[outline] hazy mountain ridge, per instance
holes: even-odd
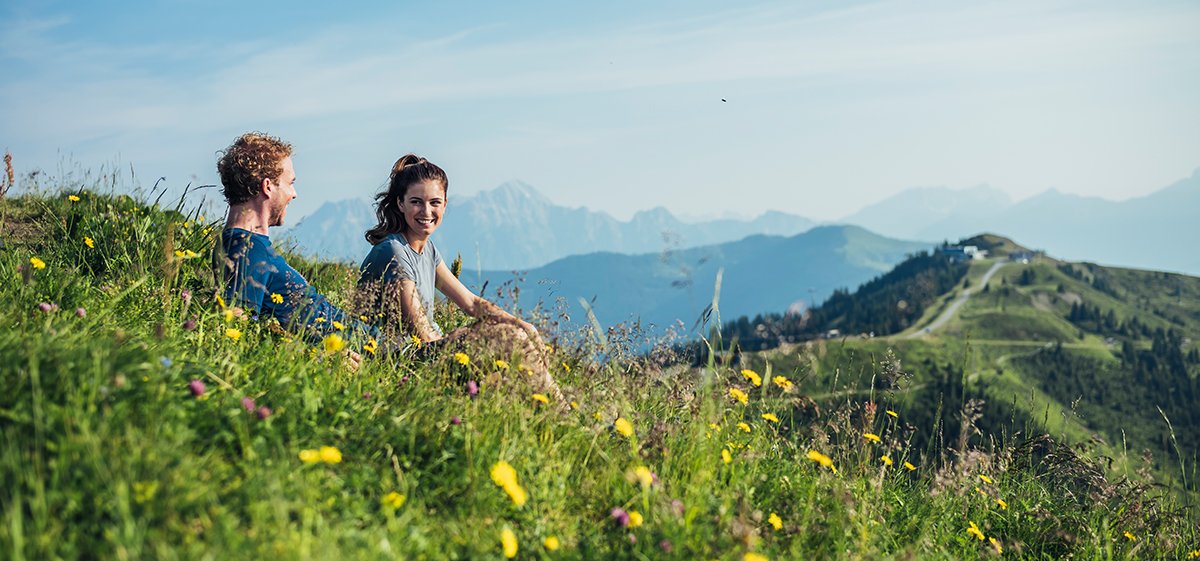
[[[528,184],[514,181],[469,197],[451,199],[444,222],[433,238],[445,255],[461,254],[468,268],[512,270],[537,267],[566,256],[605,251],[629,254],[645,253],[728,242],[756,234],[794,235],[810,229],[815,223],[805,218],[776,211],[768,212],[753,220],[716,220],[693,223],[683,222],[663,207],[638,212],[628,221],[619,221],[606,213],[557,205]],[[376,223],[371,203],[362,199],[350,199],[325,204],[284,234],[296,243],[300,251],[329,259],[357,263],[370,248],[363,238],[363,232]]]

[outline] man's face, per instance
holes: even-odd
[[[287,206],[296,196],[295,184],[296,176],[291,157],[287,157],[281,162],[282,172],[276,180],[271,181],[272,185],[269,198],[270,217],[269,226],[279,226],[283,224]]]

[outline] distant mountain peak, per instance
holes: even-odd
[[[516,199],[527,199],[535,201],[539,203],[548,205],[553,203],[539,191],[529,184],[517,179],[513,179],[505,182],[490,191],[481,192],[480,195],[490,195]]]

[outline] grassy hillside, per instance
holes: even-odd
[[[748,374],[716,364],[694,369],[670,364],[667,357],[592,359],[629,355],[596,346],[587,332],[554,341],[555,371],[571,403],[544,403],[533,394],[514,357],[487,356],[473,348],[429,362],[376,357],[354,372],[323,344],[313,348],[254,318],[236,316],[216,301],[207,254],[221,225],[185,211],[147,207],[133,199],[76,192],[0,200],[0,482],[0,551],[6,559],[394,559],[903,559],[1058,558],[1181,558],[1200,556],[1200,535],[1175,497],[1158,492],[1149,474],[1128,480],[1108,478],[1100,459],[1037,435],[990,441],[966,429],[945,440],[921,415],[935,405],[906,401],[913,392],[891,359],[869,361],[827,345],[806,364]],[[817,380],[833,391],[846,376],[894,380],[867,401],[840,400],[802,390]],[[298,262],[303,273],[337,302],[348,301],[353,272],[342,267]],[[954,388],[953,362],[938,382]],[[476,396],[465,388],[470,380],[482,387]]]

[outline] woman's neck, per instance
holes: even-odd
[[[428,236],[420,236],[414,233],[409,230],[401,231],[401,234],[412,249],[418,253],[423,253],[423,249],[428,241]]]

